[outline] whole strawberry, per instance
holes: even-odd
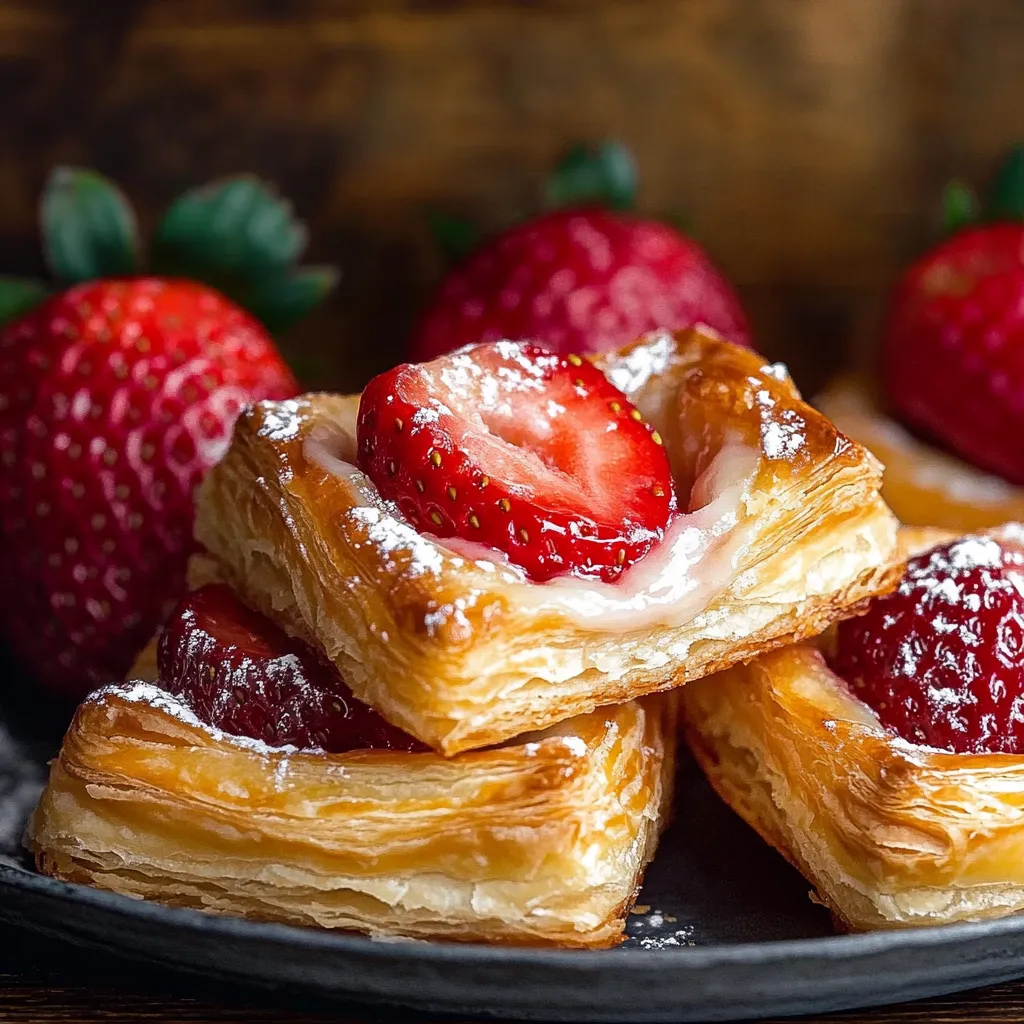
[[[549,204],[564,207],[513,228],[484,243],[450,272],[418,325],[411,342],[410,359],[425,361],[466,344],[503,339],[532,339],[561,354],[595,352],[617,348],[656,328],[682,329],[702,322],[735,343],[750,344],[748,321],[736,293],[697,243],[663,222],[636,218],[623,211],[632,204],[635,183],[632,162],[620,147],[608,145],[592,155],[576,150],[559,169],[548,187]]]
[[[1013,151],[996,178],[983,223],[974,223],[970,195],[957,185],[947,194],[947,208],[953,215],[956,232],[912,265],[901,279],[893,297],[884,333],[883,382],[889,403],[900,418],[974,464],[1021,485],[1024,480],[1024,342],[1024,147]]]
[[[0,554],[5,587],[0,599],[0,627],[11,651],[37,680],[72,697],[122,676],[184,589],[186,561],[192,550],[192,491],[206,470],[225,452],[238,411],[253,399],[290,397],[299,388],[262,322],[216,289],[178,276],[129,276],[138,261],[133,218],[120,194],[96,175],[60,170],[50,180],[42,207],[48,254],[54,274],[62,280],[87,279],[45,299],[0,329],[0,513],[4,532]],[[209,256],[225,223],[211,232],[208,218],[248,195],[255,210],[284,212],[280,234],[266,239],[262,262],[234,248],[235,262],[220,281],[244,298],[247,262],[259,264],[262,308],[268,320],[300,312],[330,285],[332,273],[291,268],[303,235],[279,200],[252,179],[242,178],[188,194],[170,210],[154,241],[153,265],[187,273],[188,245],[197,244],[204,255],[197,270],[210,277],[215,269]],[[289,311],[267,298],[292,281]],[[0,297],[28,296],[32,291],[8,280]],[[293,283],[302,279],[305,298],[299,300]],[[272,256],[284,236],[290,249]],[[106,266],[123,276],[105,277]]]

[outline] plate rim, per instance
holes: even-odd
[[[457,962],[471,965],[501,961],[506,965],[582,971],[607,970],[611,954],[620,965],[636,969],[706,969],[724,963],[766,963],[810,958],[847,959],[887,952],[891,947],[920,949],[1024,933],[1024,913],[990,920],[798,938],[715,943],[655,948],[568,949],[431,940],[377,939],[349,932],[212,913],[187,907],[175,907],[45,875],[15,863],[0,861],[0,889],[10,888],[135,916],[166,919],[182,927],[238,938],[264,939],[320,950],[355,953],[378,960],[414,959],[437,964]],[[6,903],[0,900],[0,919],[26,920],[23,914],[8,915]]]

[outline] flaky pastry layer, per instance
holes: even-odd
[[[869,384],[863,380],[851,377],[838,380],[815,401],[815,405],[841,429],[870,449],[885,465],[882,494],[900,521],[909,525],[931,526],[966,532],[992,527],[1005,522],[1024,520],[1024,489],[1015,486],[915,437],[886,414]]]
[[[651,573],[670,546],[666,541],[596,600],[595,586],[583,581],[534,584],[486,550],[468,552],[416,532],[355,468],[356,396],[311,395],[296,401],[258,404],[239,420],[228,456],[206,477],[197,497],[196,535],[243,600],[327,654],[359,698],[420,740],[447,754],[487,746],[614,703],[678,685],[785,643],[814,634],[894,581],[895,521],[879,496],[881,469],[874,458],[804,403],[783,369],[705,333],[656,334],[598,363],[663,435],[682,502],[697,509],[677,529],[671,547],[691,560],[661,581],[687,593],[673,602],[648,601],[647,611],[609,610],[601,601],[622,602],[637,576]]]
[[[366,751],[338,755],[271,749],[255,741],[228,737],[201,724],[173,698],[150,683],[138,682],[100,691],[85,701],[74,718],[33,819],[27,840],[41,872],[132,896],[211,912],[391,936],[602,948],[616,943],[667,814],[671,794],[675,738],[674,699],[671,695],[625,704],[504,747],[448,759],[437,754]]]
[[[1001,916],[1024,910],[1024,757],[1004,754],[955,754],[905,742],[886,730],[870,707],[852,696],[840,678],[831,672],[818,648],[807,643],[771,653],[745,665],[688,686],[681,693],[686,736],[698,762],[724,800],[813,883],[817,898],[850,928],[861,930],[920,926]],[[901,530],[903,545],[911,554],[953,537],[947,531]]]

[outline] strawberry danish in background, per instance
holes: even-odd
[[[682,693],[686,734],[697,760],[722,798],[812,881],[816,896],[844,925],[856,929],[909,927],[1002,916],[1024,909],[1024,525],[1010,524],[962,537],[931,529],[904,528],[901,543],[912,557],[896,591],[873,600],[864,615],[841,623],[816,643],[796,645],[688,686]]]
[[[946,198],[948,237],[915,262],[896,285],[886,317],[877,378],[844,377],[834,382],[814,403],[842,429],[867,446],[886,466],[883,495],[903,523],[968,531],[1024,518],[1024,450],[1019,443],[1024,423],[1024,147],[1015,148],[998,171],[980,216],[963,186],[951,186]]]
[[[424,365],[399,367],[372,381],[362,396],[315,395],[254,405],[239,418],[230,449],[198,491],[192,588],[133,672],[138,681],[99,690],[75,716],[31,826],[29,840],[41,871],[180,906],[392,935],[589,946],[615,943],[668,813],[676,730],[674,686],[820,631],[894,585],[899,573],[894,519],[879,497],[880,466],[804,402],[783,369],[704,331],[653,334],[616,353],[588,360],[507,341],[466,348]]]

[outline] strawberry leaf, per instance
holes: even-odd
[[[37,280],[9,277],[0,277],[0,325],[13,321],[40,303],[48,293],[46,286]]]
[[[304,225],[294,217],[291,204],[266,184],[251,175],[241,175],[214,182],[188,191],[172,204],[158,226],[154,240],[152,257],[154,270],[163,275],[189,277],[217,287],[236,299],[241,299],[254,285],[291,268],[307,246],[307,233]]]
[[[978,221],[978,202],[973,190],[963,182],[953,181],[945,187],[942,198],[942,230],[944,234],[950,235]]]
[[[327,266],[309,266],[291,270],[280,276],[268,278],[254,287],[239,301],[266,326],[271,333],[278,335],[283,333],[323,300],[336,286],[339,275],[335,268]]]
[[[91,171],[59,166],[52,173],[42,193],[40,213],[45,255],[52,274],[64,285],[101,278],[129,275],[137,271],[139,260],[138,228],[133,211],[120,190],[104,177]]]
[[[619,210],[629,210],[634,206],[637,186],[637,172],[636,165],[628,149],[619,143],[607,142],[592,150],[582,146],[575,146],[554,171],[546,185],[544,199],[547,207],[561,207],[585,204],[596,204]]]
[[[1012,148],[997,172],[992,184],[986,213],[989,220],[1024,220],[1024,145],[1018,145]]]
[[[440,249],[449,262],[456,263],[468,256],[477,246],[481,239],[481,233],[475,225],[468,221],[436,211],[430,211],[428,215],[431,230]]]

